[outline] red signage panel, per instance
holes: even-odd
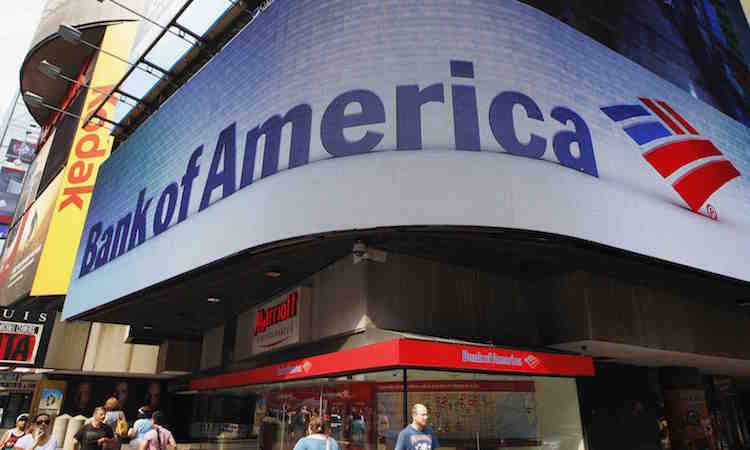
[[[536,352],[520,350],[467,345],[450,344],[409,339],[400,340],[400,365],[407,366],[442,369],[465,370],[487,372],[519,373],[539,375],[570,376],[594,376],[593,362],[591,358],[573,355]]]
[[[48,318],[48,313],[28,310],[28,311],[17,310],[2,308],[0,312],[0,365],[32,365],[36,364],[43,338],[47,341],[51,324],[44,328]]]
[[[516,373],[535,375],[570,376],[594,376],[593,360],[589,357],[467,345],[452,344],[412,339],[396,339],[384,342],[253,369],[190,380],[190,390],[205,390],[284,381],[400,367],[457,370],[479,372]]]
[[[340,351],[258,368],[197,379],[190,381],[190,390],[204,390],[293,380],[384,368],[397,365],[399,340],[392,340],[358,348]]]

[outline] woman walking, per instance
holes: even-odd
[[[301,438],[295,445],[293,450],[339,450],[339,446],[335,439],[328,435],[328,423],[319,416],[314,416],[310,418],[308,426],[308,436]]]
[[[111,448],[114,450],[119,450],[123,438],[127,437],[128,429],[128,424],[124,413],[122,410],[118,400],[114,397],[110,397],[105,403],[104,407],[106,411],[105,423],[111,427],[114,433],[116,441]]]

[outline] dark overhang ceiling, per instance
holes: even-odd
[[[79,317],[86,320],[129,324],[133,326],[159,329],[164,336],[196,338],[205,330],[225,323],[230,318],[286,289],[291,288],[340,258],[351,256],[353,243],[360,238],[370,246],[394,253],[404,254],[492,273],[505,274],[521,279],[532,280],[583,270],[619,278],[629,283],[669,289],[692,296],[701,295],[711,301],[721,301],[733,304],[739,299],[750,298],[750,284],[579,240],[552,235],[512,230],[460,227],[398,227],[312,236],[275,244],[236,255],[134,294]],[[270,270],[280,270],[281,277],[271,278],[264,274]],[[221,302],[217,304],[207,302],[208,297],[221,298]]]
[[[84,44],[74,45],[61,39],[58,33],[59,26],[63,24],[73,26],[80,30],[82,39],[97,45],[101,40],[106,26],[124,21],[137,20],[136,16],[117,5],[111,2],[72,0],[46,0],[30,48],[20,69],[20,80],[21,92],[29,91],[42,96],[47,104],[58,106],[69,90],[69,83],[61,79],[53,80],[43,75],[39,70],[39,63],[45,59],[62,68],[62,73],[74,79],[79,74],[84,62],[90,58],[94,50]],[[28,108],[32,116],[40,125],[44,125],[49,119],[51,111],[43,107],[39,108]],[[127,5],[137,11],[143,11],[147,0],[128,0]],[[122,57],[128,58],[129,54]]]
[[[65,41],[56,34],[41,42],[27,54],[20,71],[20,80],[21,92],[32,92],[44,98],[45,103],[56,106],[60,105],[70,88],[70,83],[60,78],[52,79],[44,75],[39,69],[41,61],[46,60],[60,67],[63,74],[72,78],[76,78],[85,62],[94,54],[95,50],[85,45],[74,45]],[[98,44],[102,39],[107,23],[80,27],[82,38],[88,42]],[[33,118],[41,125],[46,125],[54,111],[44,107],[32,107],[27,102],[26,106]]]

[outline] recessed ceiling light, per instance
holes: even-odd
[[[217,298],[209,297],[211,298],[207,298],[207,302],[212,303],[217,303],[221,302],[221,299]]]
[[[279,278],[281,275],[281,271],[277,269],[269,269],[271,270],[267,270],[264,274],[266,277],[273,278]]]
[[[14,372],[23,373],[27,373],[32,371],[32,369],[31,368],[23,367],[17,367],[13,369]]]

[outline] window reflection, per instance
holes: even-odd
[[[196,396],[194,412],[191,422],[191,440],[207,442],[207,448],[274,450],[292,450],[299,439],[306,436],[310,418],[321,414],[329,423],[329,435],[336,440],[342,450],[393,450],[399,433],[405,425],[402,369],[331,379],[318,379],[299,382],[254,386],[218,391],[212,394]],[[583,448],[583,440],[575,379],[407,370],[407,421],[411,421],[411,407],[416,403],[427,405],[429,416],[428,425],[433,428],[442,450],[513,449],[578,450]]]

